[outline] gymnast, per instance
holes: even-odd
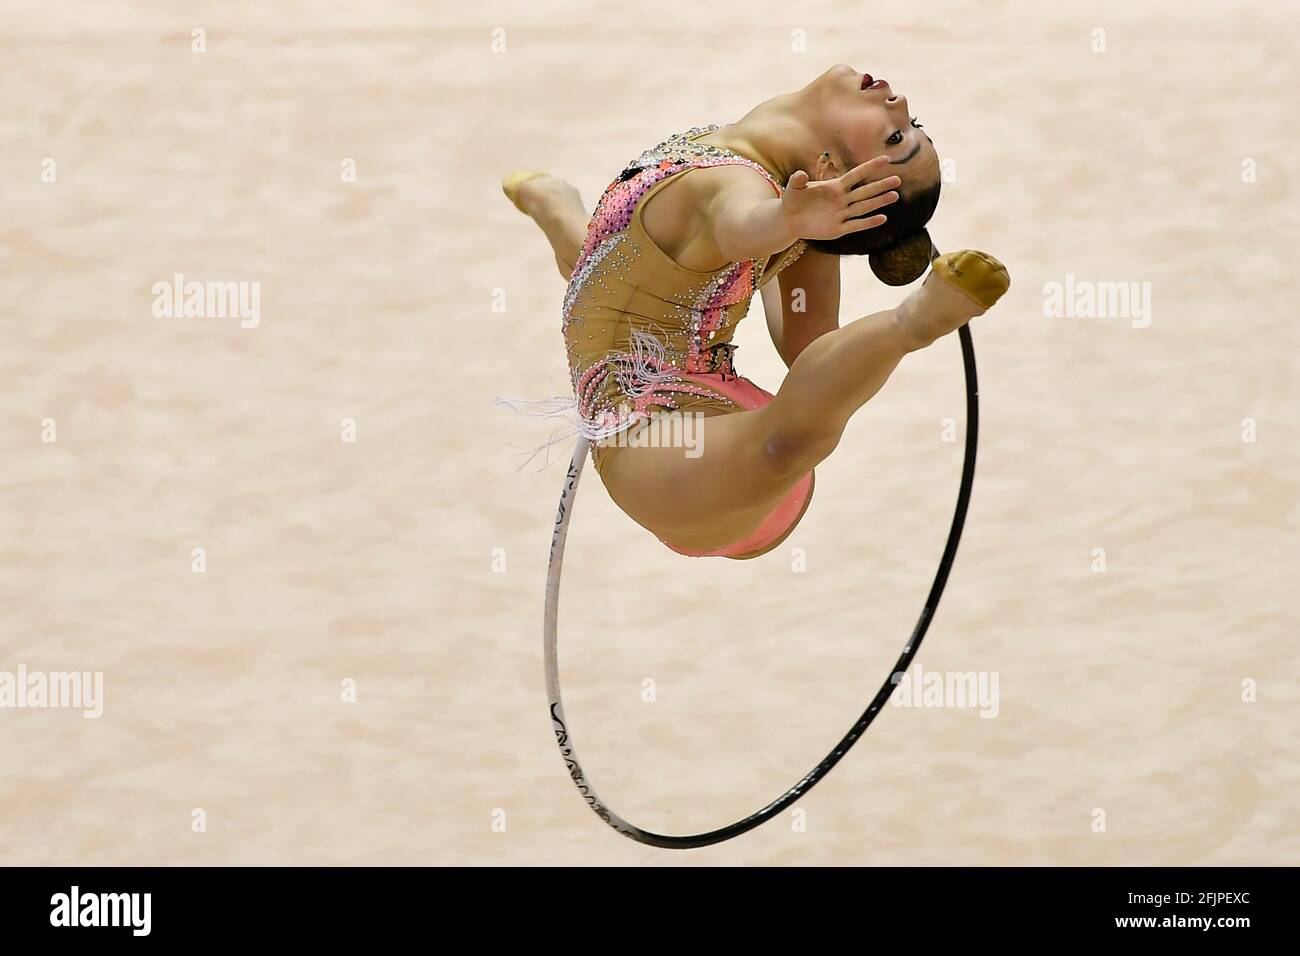
[[[970,249],[937,256],[926,228],[940,197],[939,157],[930,138],[887,82],[839,64],[797,91],[766,100],[731,125],[697,127],[671,136],[640,155],[610,184],[589,218],[576,189],[558,177],[535,172],[513,172],[502,184],[508,198],[543,229],[567,284],[561,323],[574,395],[568,410],[580,435],[590,442],[593,463],[615,504],[674,551],[691,556],[756,557],[779,545],[800,521],[813,493],[814,467],[833,452],[851,415],[877,393],[901,360],[988,310],[1010,286],[1007,271],[994,257]],[[735,371],[731,338],[757,290],[763,298],[770,334],[789,371],[774,396]],[[905,285],[931,272],[898,306],[839,326],[840,256],[866,254],[873,273],[887,285]],[[702,415],[707,439],[694,458],[662,444],[619,440],[668,412]]]

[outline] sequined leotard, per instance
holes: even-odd
[[[733,263],[713,272],[697,272],[678,265],[650,239],[641,221],[645,202],[675,177],[696,168],[738,164],[750,167],[763,176],[779,197],[782,188],[769,170],[756,161],[722,147],[696,141],[719,127],[707,125],[676,134],[637,157],[607,188],[598,203],[564,297],[563,330],[581,432],[593,441],[593,458],[599,470],[604,448],[594,443],[624,429],[642,416],[664,409],[684,409],[710,406],[734,410],[736,403],[724,391],[688,374],[735,376],[731,358],[733,330],[748,311],[753,293],[805,251],[802,240],[771,257]]]

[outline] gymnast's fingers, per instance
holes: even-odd
[[[865,179],[869,179],[871,175],[887,167],[890,161],[888,156],[883,155],[874,158],[850,170],[838,178],[840,182],[847,190],[857,186]]]
[[[852,219],[841,224],[840,231],[840,236],[862,231],[882,225],[887,221],[887,217],[883,213],[863,219]]]
[[[899,199],[899,194],[894,191],[884,193],[884,194],[850,203],[847,208],[847,218],[853,218],[894,203]]]
[[[901,184],[901,178],[896,175],[892,175],[879,180],[863,182],[859,184],[847,194],[847,199],[852,203],[877,195],[887,190],[896,190]]]

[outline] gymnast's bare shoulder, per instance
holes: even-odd
[[[744,216],[763,203],[775,203],[774,211],[779,210],[779,200],[775,198],[772,188],[760,173],[742,164],[692,169],[677,176],[647,200],[641,216],[646,232],[656,245],[685,269],[701,272],[714,271],[748,256],[750,249],[729,240]]]

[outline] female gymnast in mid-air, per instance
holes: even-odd
[[[567,284],[562,324],[580,434],[592,441],[592,459],[614,502],[676,552],[696,556],[755,557],[777,546],[798,524],[812,496],[814,466],[832,454],[851,415],[875,395],[904,356],[957,329],[992,306],[1010,285],[1006,268],[986,253],[966,250],[935,257],[926,226],[941,193],[935,145],[887,82],[838,64],[801,89],[763,102],[733,125],[691,128],[642,153],[609,185],[589,219],[576,189],[559,178],[535,172],[515,172],[502,183],[507,196],[545,232]],[[774,397],[734,371],[730,341],[756,290],[762,290],[769,330],[789,371]],[[840,256],[866,254],[875,275],[890,286],[911,283],[931,267],[928,278],[895,308],[839,326]],[[692,457],[658,443],[613,441],[668,410],[704,416],[702,454]],[[779,275],[779,296],[766,284]]]

